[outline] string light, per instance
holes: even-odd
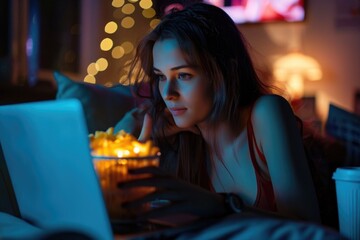
[[[129,3],[128,3],[124,5],[121,10],[122,12],[123,13],[129,15],[133,13],[134,13],[135,9],[135,6],[133,4]]]
[[[112,2],[112,6],[116,8],[119,8],[123,6],[125,2],[124,0],[113,0]]]
[[[112,39],[108,38],[106,38],[102,40],[100,44],[100,46],[101,50],[105,51],[109,51],[112,47],[113,46],[113,42]]]
[[[119,59],[123,57],[125,53],[125,51],[123,47],[121,46],[117,46],[113,48],[112,53],[112,57],[115,59]]]
[[[132,28],[135,24],[135,20],[131,17],[130,16],[123,18],[121,22],[121,26],[124,28],[128,29]]]
[[[131,42],[127,41],[126,41],[122,43],[121,46],[124,50],[126,55],[127,54],[128,54],[132,52],[134,48],[134,46]]]
[[[150,9],[145,9],[142,11],[142,15],[146,18],[152,18],[156,15],[156,11],[152,8],[148,8]]]
[[[108,61],[104,58],[99,58],[96,62],[96,67],[98,71],[105,71],[107,69],[108,65]]]
[[[104,29],[106,33],[111,34],[113,34],[115,31],[116,33],[116,31],[118,27],[117,23],[116,23],[113,21],[109,22],[108,22],[105,27]]]
[[[148,9],[152,7],[153,3],[152,5],[152,1],[148,0],[141,0],[139,4],[140,7],[144,9]]]
[[[127,37],[133,35],[126,32],[132,30],[136,23],[135,13],[138,7],[141,15],[145,19],[149,19],[149,27],[153,28],[158,24],[160,20],[155,18],[156,16],[156,12],[153,8],[153,4],[152,0],[112,0],[111,4],[114,9],[112,17],[119,20],[113,20],[106,23],[104,28],[104,32],[109,35],[101,40],[100,45],[101,52],[109,52],[111,59],[123,59],[127,55],[131,56],[134,50],[134,45],[133,41],[126,39]],[[109,62],[106,57],[102,57],[95,62],[90,63],[87,68],[87,74],[84,78],[84,82],[96,84],[96,77],[99,73],[107,70],[109,66]],[[127,77],[126,72],[128,71],[124,68],[122,74],[119,74],[119,82],[124,82]],[[123,38],[121,42],[114,46],[114,37],[118,37]],[[103,85],[106,86],[112,86],[113,82],[108,82]],[[124,67],[129,60],[124,59],[125,62]],[[147,25],[138,25],[142,27]],[[113,33],[121,33],[115,35]]]
[[[87,68],[87,72],[88,74],[93,76],[97,74],[98,72],[97,67],[96,69],[96,64],[94,63],[90,63]]]

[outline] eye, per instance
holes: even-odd
[[[177,78],[180,80],[191,80],[193,76],[192,74],[186,73],[179,73]]]
[[[166,80],[166,76],[162,74],[160,74],[154,73],[155,77],[156,80],[159,81],[165,81]]]

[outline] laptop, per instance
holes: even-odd
[[[96,239],[114,239],[101,190],[93,165],[89,149],[88,134],[81,103],[75,99],[67,99],[15,104],[0,106],[0,143],[16,200],[21,218],[44,230],[55,231],[61,230],[82,232]]]

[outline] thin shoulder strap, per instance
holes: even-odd
[[[265,176],[258,163],[256,160],[255,149],[256,151],[256,152],[259,156],[261,161],[265,163],[266,165],[266,160],[264,155],[257,144],[255,137],[253,126],[251,119],[253,107],[252,105],[251,108],[247,125],[247,131],[248,139],[249,149],[251,160],[255,169],[256,173],[262,175],[262,177],[268,178]],[[255,148],[254,150],[254,146],[255,144]]]

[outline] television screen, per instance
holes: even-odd
[[[239,24],[246,23],[252,23],[275,22],[299,22],[304,21],[305,17],[305,7],[304,0],[202,0],[204,2],[215,5],[224,9],[235,22]]]

